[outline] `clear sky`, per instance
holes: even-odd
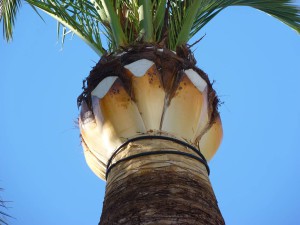
[[[211,22],[197,35],[195,40],[206,34],[205,38],[194,48],[199,67],[209,74],[211,79],[216,81],[214,86],[224,104],[220,108],[224,131],[224,138],[221,146],[215,157],[210,163],[211,173],[210,178],[223,215],[228,225],[300,225],[300,162],[300,39],[297,33],[271,17],[253,9],[248,8],[234,7],[224,11]],[[56,37],[56,23],[45,15],[46,24],[26,5],[21,11],[16,24],[14,41],[10,45],[0,40],[0,87],[1,105],[0,116],[1,120],[0,139],[0,186],[6,190],[0,194],[4,200],[10,200],[8,213],[16,218],[8,220],[11,225],[74,225],[97,224],[101,213],[105,187],[105,183],[97,178],[86,165],[80,144],[79,133],[76,123],[78,112],[75,100],[81,91],[82,82],[99,58],[90,48],[77,37],[67,37],[63,51]]]

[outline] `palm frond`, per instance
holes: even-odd
[[[194,35],[202,28],[212,19],[220,12],[224,9],[230,6],[246,6],[254,8],[264,12],[278,19],[300,33],[300,11],[299,7],[293,1],[287,0],[221,0],[217,1],[207,0],[198,0],[203,3],[197,14],[197,18],[194,22],[192,29],[191,28],[189,39]]]
[[[166,14],[166,8],[167,2],[166,0],[162,0],[160,1],[154,1],[153,4],[154,4],[153,8],[154,12],[153,23],[153,27],[155,36],[155,40],[160,40],[161,38],[162,32],[161,34],[164,25]]]
[[[101,3],[106,13],[106,15],[110,24],[110,27],[112,31],[113,37],[114,35],[114,41],[115,41],[117,46],[122,46],[126,44],[127,44],[127,40],[122,29],[120,21],[118,16],[116,12],[119,8],[120,9],[121,4],[118,4],[119,7],[113,7],[113,4],[111,0],[100,0]],[[121,2],[116,2],[119,3]]]
[[[9,218],[13,218],[13,217],[6,213],[1,209],[3,209],[7,210],[6,204],[7,202],[1,199],[1,196],[0,199],[0,224],[4,224],[7,225],[9,224],[5,221],[8,221],[5,219]],[[0,191],[3,191],[2,187],[1,189],[0,187]]]
[[[97,54],[101,55],[107,51],[103,48],[100,36],[100,23],[101,19],[98,14],[93,4],[90,2],[82,0],[75,1],[71,0],[64,1],[56,0],[28,0],[26,1],[45,12],[51,16],[64,26],[63,30],[67,28],[73,32],[77,35],[91,47]]]
[[[100,55],[106,52],[102,44],[101,37],[106,37],[108,40],[108,52],[116,51],[123,46],[130,45],[141,42],[161,43],[173,51],[178,46],[184,45],[211,20],[223,10],[230,6],[246,6],[254,8],[264,12],[278,19],[300,33],[300,11],[298,6],[290,0],[89,0],[25,0],[30,4],[46,12],[57,20],[59,24],[58,28],[62,26],[62,43],[64,38],[70,31],[77,35],[89,45],[94,51]],[[19,0],[1,0],[1,19],[3,18],[5,31],[7,38],[11,38],[15,14],[19,5]],[[57,33],[60,34],[60,28]]]
[[[141,33],[145,42],[152,42],[153,40],[153,21],[152,16],[153,18],[152,12],[153,14],[151,1],[147,0],[140,0],[139,12],[139,16],[141,31]]]
[[[181,18],[182,22],[180,28],[178,29],[179,31],[177,36],[177,40],[175,44],[175,46],[179,46],[186,43],[186,40],[188,40],[190,35],[190,31],[196,18],[197,14],[199,9],[202,8],[202,1],[193,1],[189,6],[183,7],[178,8],[181,9],[184,11],[184,15],[180,16],[183,18]]]
[[[299,33],[300,33],[300,10],[299,5],[297,6],[290,0],[263,0],[257,1],[259,0],[253,1],[240,0],[235,2],[235,5],[244,6],[249,6],[255,8],[264,12],[278,19],[295,30]]]
[[[0,22],[3,22],[3,34],[8,42],[9,41],[12,39],[14,23],[15,23],[16,15],[20,6],[21,6],[21,0],[0,0]]]

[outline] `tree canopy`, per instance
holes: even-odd
[[[298,6],[290,0],[180,0],[171,1],[165,0],[86,0],[26,0],[35,10],[40,9],[58,21],[58,32],[62,32],[63,39],[67,34],[72,33],[76,34],[92,48],[96,52],[101,55],[107,52],[115,51],[124,46],[131,45],[138,42],[144,42],[153,43],[165,46],[174,51],[177,46],[184,45],[200,30],[211,20],[224,9],[230,6],[248,6],[264,12],[278,19],[300,33],[300,11]],[[3,23],[4,35],[7,40],[11,40],[13,35],[13,28],[18,10],[21,4],[21,0],[1,0],[0,5],[0,19]],[[108,39],[108,49],[104,49],[102,42],[104,36]]]

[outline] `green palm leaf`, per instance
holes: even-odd
[[[143,38],[144,41],[148,42],[152,42],[153,40],[153,29],[152,8],[153,10],[152,4],[150,0],[141,0],[139,10],[140,8],[139,16],[141,31]]]
[[[109,52],[117,51],[119,48],[141,42],[162,43],[171,50],[175,50],[177,46],[184,45],[211,20],[223,10],[230,6],[246,6],[254,8],[264,12],[276,18],[286,24],[300,33],[300,14],[299,7],[290,0],[171,0],[75,0],[27,0],[28,3],[40,9],[50,15],[59,22],[63,29],[62,35],[63,39],[70,32],[74,33],[89,45],[94,51],[100,55],[106,52],[102,45],[101,36],[106,37],[108,41]],[[12,29],[17,11],[20,4],[19,0],[1,0],[1,20],[3,20],[5,34],[7,39],[12,38]]]
[[[13,28],[15,21],[16,15],[21,4],[21,0],[0,0],[0,21],[3,21],[3,33],[5,37],[8,41],[12,39],[13,29]]]
[[[96,53],[100,55],[106,52],[102,45],[100,34],[100,30],[99,26],[101,19],[99,16],[92,3],[83,0],[78,1],[66,0],[68,1],[52,0],[40,1],[32,0],[28,0],[29,3],[44,11],[55,19],[66,28],[73,32],[77,35],[93,49]]]
[[[112,35],[113,33],[114,40],[117,46],[124,46],[127,42],[127,40],[122,29],[121,24],[116,12],[119,8],[120,9],[121,4],[117,4],[120,6],[118,7],[114,7],[112,1],[110,0],[101,0],[101,3],[105,11],[108,21],[110,25],[110,29],[112,30]]]
[[[220,0],[216,1],[210,0],[198,0],[192,2],[193,6],[198,5],[198,11],[193,23],[187,22],[188,19],[185,19],[181,26],[181,30],[178,34],[176,43],[170,47],[173,48],[178,45],[186,44],[190,38],[196,34],[200,30],[212,19],[220,12],[224,9],[230,6],[248,6],[262,11],[278,19],[300,33],[300,11],[298,7],[289,0]],[[190,12],[186,11],[182,13],[185,14],[184,18],[188,18]]]

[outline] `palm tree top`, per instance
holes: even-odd
[[[212,19],[224,9],[230,6],[248,6],[264,12],[278,19],[300,33],[300,10],[298,6],[290,0],[171,0],[73,0],[26,0],[30,5],[40,9],[56,19],[61,27],[63,39],[68,33],[73,32],[88,44],[94,51],[100,55],[109,52],[113,52],[124,47],[140,43],[151,43],[174,50],[179,46],[186,45],[188,41]],[[0,20],[3,21],[4,34],[7,40],[12,39],[12,30],[18,8],[20,4],[20,0],[0,0]],[[108,50],[104,49],[102,42],[104,36],[108,39]]]

